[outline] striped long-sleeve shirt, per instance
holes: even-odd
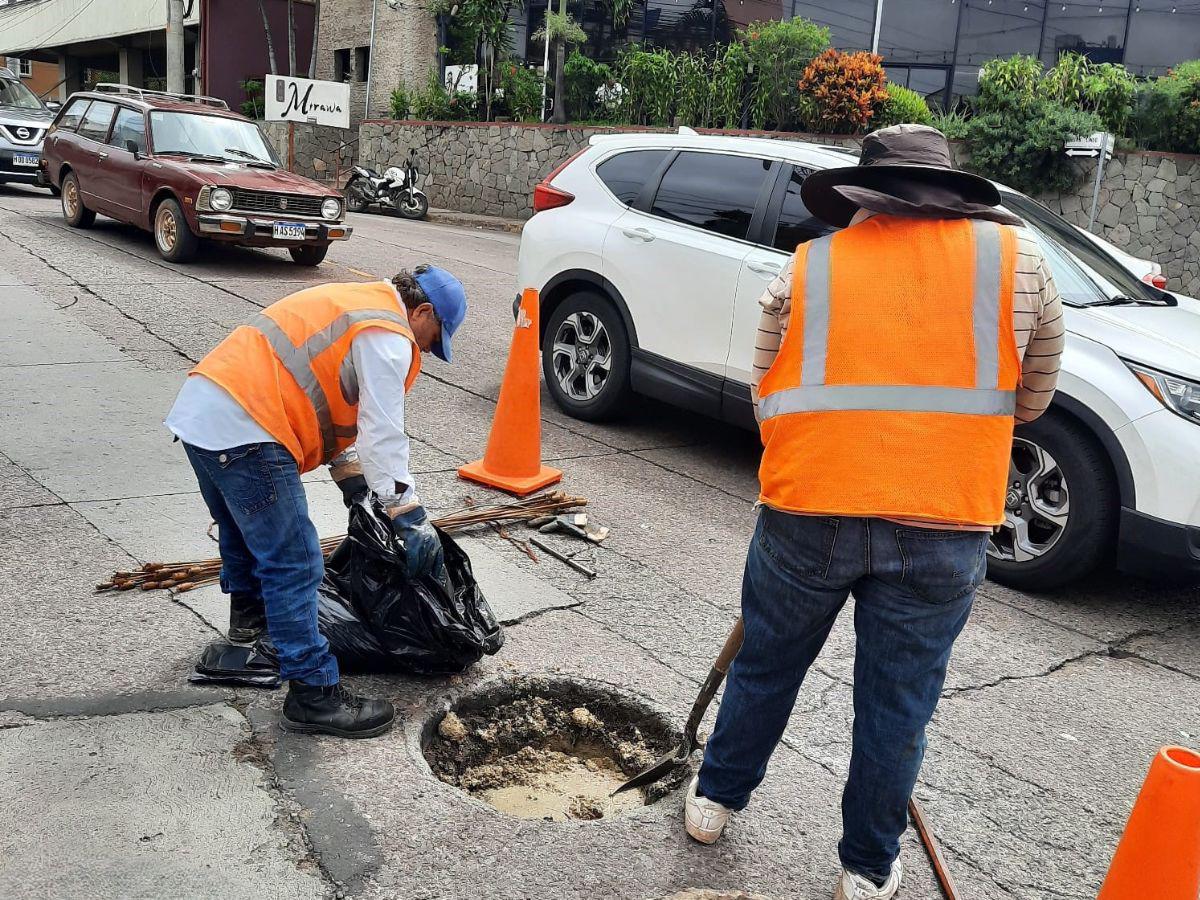
[[[1019,227],[1014,285],[1014,330],[1018,352],[1022,362],[1016,401],[1016,420],[1024,424],[1035,420],[1048,408],[1056,388],[1065,335],[1062,303],[1048,265],[1034,237],[1025,229]],[[760,381],[775,360],[788,326],[791,312],[792,260],[773,281],[759,300],[763,310],[756,338],[752,377],[752,397],[757,414]],[[949,523],[919,522],[904,521],[904,524],[947,527]],[[865,220],[870,214],[860,210],[850,224]]]

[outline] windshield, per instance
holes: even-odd
[[[150,117],[154,153],[212,157],[239,162],[256,160],[278,164],[274,150],[256,125],[250,122],[218,116],[182,112],[152,111]]]
[[[19,81],[4,78],[0,78],[0,106],[16,107],[21,109],[38,110],[44,109],[43,105],[35,94]]]
[[[1142,281],[1116,259],[1060,216],[1030,198],[1003,190],[1002,195],[1004,206],[1025,220],[1039,241],[1050,265],[1059,291],[1065,302],[1077,305],[1087,305],[1104,302],[1121,297],[1156,303],[1169,302],[1169,295]]]

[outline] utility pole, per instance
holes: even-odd
[[[167,0],[166,57],[167,91],[175,93],[186,93],[184,22],[184,0]]]

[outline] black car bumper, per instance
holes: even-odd
[[[1124,507],[1121,512],[1117,568],[1132,574],[1160,578],[1200,578],[1200,528],[1166,521]]]
[[[40,184],[40,150],[36,149],[25,150],[5,148],[0,148],[0,181],[33,184]],[[17,165],[14,159],[15,155],[26,159],[31,158],[38,160],[39,165]]]

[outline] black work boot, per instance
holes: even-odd
[[[265,606],[262,598],[254,594],[234,592],[230,596],[230,618],[228,632],[228,639],[234,643],[252,643],[262,634],[266,626]]]
[[[394,706],[388,701],[358,697],[345,688],[342,683],[329,686],[314,686],[292,681],[283,707],[282,726],[289,731],[305,733],[321,733],[350,738],[368,738],[382,734],[392,727],[395,715]]]

